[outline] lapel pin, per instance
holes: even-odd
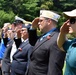
[[[22,52],[22,48],[18,48],[20,52],[21,50]]]
[[[47,37],[48,41],[51,37],[49,34]]]

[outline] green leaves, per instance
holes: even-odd
[[[76,1],[74,0],[0,0],[0,26],[2,26],[4,22],[7,22],[8,21],[12,23],[14,20],[14,16],[17,15],[22,18],[28,21],[32,21],[34,18],[39,16],[39,13],[40,9],[47,9],[56,11],[62,15],[63,10],[64,11],[71,10],[75,8],[76,8]],[[59,22],[60,26],[59,24],[60,27],[63,21],[64,22],[65,17],[64,19],[63,16],[62,16],[60,20],[60,24]]]
[[[0,27],[2,27],[5,22],[9,22],[12,23],[14,19],[15,14],[11,11],[9,12],[11,13],[7,13],[2,10],[0,12]]]

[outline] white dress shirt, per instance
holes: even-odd
[[[14,42],[12,46],[11,54],[10,55],[10,59],[12,63],[13,58],[12,57],[17,50],[17,48],[15,42]]]

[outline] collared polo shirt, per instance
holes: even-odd
[[[64,75],[76,75],[76,39],[72,40],[69,40],[64,43],[63,47],[66,52],[67,52],[66,55],[66,66]]]

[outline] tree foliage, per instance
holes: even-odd
[[[62,15],[62,12],[65,11],[71,10],[76,8],[76,4],[75,6],[76,2],[76,0],[0,0],[0,27],[2,27],[3,23],[8,22],[12,23],[14,20],[14,16],[17,15],[22,18],[26,20],[27,21],[32,21],[34,18],[39,16],[39,13],[40,9],[44,9],[56,11],[57,12],[61,15]],[[59,26],[61,26],[61,25],[65,20],[66,19],[62,16],[59,23]]]
[[[0,27],[2,27],[4,23],[8,22],[12,23],[14,19],[15,14],[11,11],[8,13],[2,10],[0,12]]]

